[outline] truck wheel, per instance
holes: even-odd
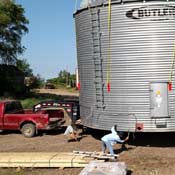
[[[22,127],[21,131],[24,136],[28,138],[33,137],[34,136],[36,132],[36,128],[34,124],[28,123],[29,124],[24,124]]]

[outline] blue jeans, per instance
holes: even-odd
[[[113,148],[110,142],[108,141],[106,142],[102,141],[102,151],[104,154],[107,147],[111,155],[115,155],[114,154]]]

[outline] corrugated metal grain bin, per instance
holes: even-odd
[[[126,0],[120,1],[111,1],[111,20],[108,16],[108,1],[95,3],[95,1],[88,6],[77,10],[74,15],[76,28],[78,67],[80,86],[80,115],[84,124],[89,127],[94,128],[108,130],[115,124],[118,124],[118,130],[125,131],[162,132],[175,131],[175,81],[173,69],[174,55],[175,29],[175,1],[155,0],[142,1],[136,0]],[[111,30],[109,30],[109,21],[111,21]],[[170,80],[173,83],[171,88],[169,84]],[[110,90],[107,86],[107,82],[110,83]]]

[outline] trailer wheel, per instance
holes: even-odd
[[[28,124],[24,124],[21,129],[22,134],[26,137],[29,138],[33,137],[34,136],[36,132],[36,128],[34,124],[30,123],[26,123]]]

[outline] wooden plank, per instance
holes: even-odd
[[[44,163],[38,162],[34,163],[30,162],[32,163],[18,163],[12,162],[10,163],[0,163],[0,167],[3,168],[14,168],[18,167],[33,168],[82,168],[86,166],[87,164],[70,163],[47,163],[49,162]]]
[[[70,153],[60,152],[62,153],[56,152],[14,152],[10,153],[12,152],[5,153],[1,152],[0,155],[0,167],[84,167],[91,161],[95,159],[87,157],[86,156],[78,155],[74,155],[74,153]]]

